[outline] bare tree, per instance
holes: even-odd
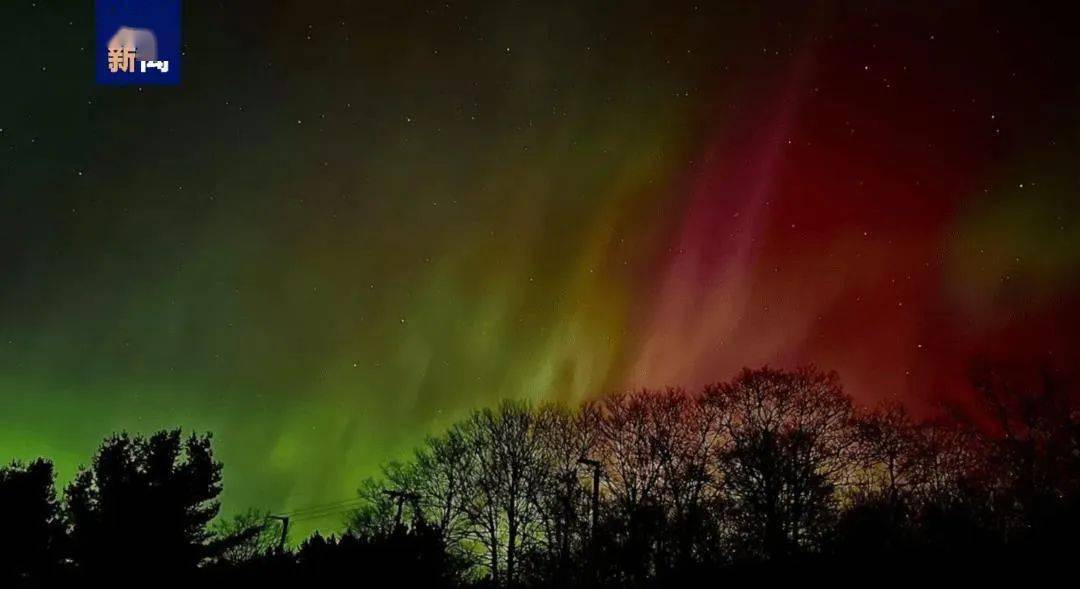
[[[695,545],[712,526],[717,512],[717,489],[710,461],[721,438],[719,405],[710,403],[681,389],[671,388],[664,390],[643,390],[628,394],[605,397],[599,404],[597,457],[601,460],[605,472],[604,487],[610,503],[609,523],[610,541],[619,545],[618,552],[627,556],[612,571],[627,582],[636,582],[695,558]]]
[[[361,505],[349,513],[346,519],[346,528],[349,533],[360,536],[368,536],[390,534],[404,521],[416,519],[415,501],[404,502],[407,490],[413,486],[416,470],[415,463],[394,461],[383,467],[382,477],[370,477],[362,481],[357,493]]]
[[[606,473],[605,486],[620,509],[629,512],[646,503],[660,502],[665,472],[674,453],[669,435],[678,428],[678,398],[682,393],[675,389],[665,392],[643,390],[632,393],[605,397],[601,403],[602,418],[598,423],[600,430],[599,442]]]
[[[730,411],[724,426],[730,441],[721,454],[719,463],[724,492],[734,508],[736,530],[743,536],[745,550],[765,556],[780,557],[805,547],[815,534],[821,532],[833,510],[834,488],[851,466],[848,450],[852,442],[851,428],[852,404],[841,390],[836,373],[822,373],[810,367],[788,372],[764,368],[744,371],[731,383],[707,387],[705,394]]]
[[[903,405],[894,402],[882,405],[859,415],[854,422],[855,445],[854,456],[859,467],[854,473],[853,488],[860,494],[872,497],[879,497],[894,505],[920,490],[926,479],[928,454],[925,441]]]
[[[251,561],[270,552],[278,545],[280,535],[276,526],[268,525],[270,513],[255,508],[236,514],[229,518],[216,521],[211,527],[219,547],[219,559],[233,565]]]
[[[533,498],[540,528],[537,537],[537,550],[531,556],[534,576],[542,577],[546,575],[557,580],[565,580],[574,557],[581,557],[589,537],[589,515],[592,508],[590,491],[582,482],[580,474],[583,459],[587,459],[595,445],[596,430],[593,426],[596,417],[595,406],[586,404],[575,412],[561,406],[543,406],[538,411],[540,429],[538,433],[542,436],[543,462],[546,484],[536,487],[537,494]]]
[[[466,502],[466,511],[475,535],[488,552],[490,574],[497,583],[501,577],[508,587],[515,584],[519,555],[523,544],[531,541],[539,520],[534,499],[547,482],[547,472],[544,462],[544,426],[540,417],[528,404],[506,401],[495,410],[487,409],[475,413],[467,420],[463,431],[476,461],[470,500]],[[505,555],[505,564],[501,563],[500,555]]]
[[[468,567],[475,563],[468,507],[476,474],[477,460],[467,434],[461,426],[454,426],[443,435],[427,437],[423,446],[414,455],[414,466],[407,491],[415,497],[415,507],[419,510],[418,517],[435,526],[446,544],[458,559]]]

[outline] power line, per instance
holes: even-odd
[[[323,519],[341,513],[349,511],[359,506],[365,500],[362,498],[353,498],[327,503],[313,505],[279,514],[272,514],[267,516],[267,520],[275,520],[281,522],[281,533],[279,543],[279,550],[284,550],[287,540],[290,523]]]
[[[302,514],[298,516],[291,516],[292,521],[304,521],[323,518],[334,515],[348,512],[355,508],[352,506],[344,506],[335,508]]]
[[[306,515],[310,512],[322,511],[329,508],[346,507],[350,508],[362,503],[366,500],[362,498],[353,498],[332,502],[312,505],[287,511],[276,515],[293,517]]]

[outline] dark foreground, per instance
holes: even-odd
[[[229,518],[219,518],[222,464],[213,458],[211,437],[165,431],[146,437],[122,434],[106,439],[89,465],[58,496],[49,460],[0,467],[0,502],[5,530],[0,537],[0,587],[97,585],[158,587],[305,586],[317,585],[451,587],[692,587],[779,581],[847,585],[987,579],[1028,583],[1041,578],[1073,579],[1080,545],[1080,422],[1074,386],[1060,375],[993,368],[974,375],[980,398],[967,409],[916,421],[902,407],[856,408],[833,375],[813,370],[747,370],[733,380],[694,393],[672,390],[616,395],[572,409],[511,403],[476,412],[440,436],[429,438],[408,461],[388,464],[381,477],[363,482],[342,536],[314,536],[282,546],[280,520],[255,510]]]

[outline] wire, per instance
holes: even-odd
[[[324,520],[347,513],[349,510],[341,510],[333,511],[303,516],[294,520],[289,520],[300,522]]]
[[[310,519],[314,519],[347,512],[353,510],[354,506],[343,506],[340,507],[305,513],[298,516],[289,517],[291,521],[302,521]]]
[[[282,517],[300,517],[308,515],[311,512],[317,512],[332,508],[343,507],[351,508],[365,502],[364,498],[352,498],[329,503],[319,504],[309,506],[292,510],[278,514],[273,514]]]

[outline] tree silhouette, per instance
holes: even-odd
[[[487,409],[476,412],[465,422],[463,431],[469,447],[477,460],[472,483],[474,491],[465,505],[465,510],[476,532],[476,538],[488,551],[490,577],[512,587],[516,580],[519,554],[523,545],[531,541],[539,520],[535,498],[547,481],[543,448],[545,421],[525,403],[504,402],[495,410]]]
[[[597,433],[595,425],[597,415],[592,407],[582,407],[577,413],[564,407],[546,406],[536,409],[541,427],[542,468],[546,469],[545,484],[533,487],[535,494],[529,500],[534,504],[538,523],[538,533],[533,544],[527,546],[522,558],[524,576],[535,584],[543,580],[555,585],[564,585],[574,580],[574,563],[589,560],[591,494],[581,479],[582,459],[588,456],[594,446]]]
[[[232,564],[239,564],[255,560],[269,553],[278,546],[280,534],[276,526],[269,526],[270,513],[262,510],[250,509],[226,519],[218,519],[211,527],[215,539],[213,545],[217,558]]]
[[[394,585],[437,588],[451,586],[453,569],[449,565],[441,533],[433,527],[422,522],[415,522],[412,526],[398,525],[392,530],[370,534],[346,534],[340,537],[324,537],[318,532],[302,543],[296,554],[295,580],[302,585],[335,582],[361,574],[366,584],[373,586],[387,586]]]
[[[424,442],[414,453],[410,462],[392,462],[385,466],[381,478],[364,480],[358,492],[364,503],[349,516],[349,531],[360,535],[391,531],[397,523],[420,520],[429,524],[442,535],[445,542],[455,549],[457,559],[464,561],[475,561],[475,552],[470,545],[473,538],[471,523],[466,509],[471,498],[477,460],[466,431],[461,424],[452,427],[442,435],[427,437]]]
[[[853,441],[851,429],[853,410],[850,399],[843,394],[835,373],[825,374],[810,368],[789,372],[765,368],[756,370],[745,370],[731,383],[708,388],[705,394],[728,411],[722,427],[729,441],[719,456],[724,492],[732,507],[735,526],[740,535],[741,550],[746,554],[775,558],[789,556],[804,548],[826,529],[833,514],[835,486],[851,468],[849,450]]]
[[[603,532],[604,552],[609,556],[604,575],[611,582],[637,584],[678,567],[687,566],[706,555],[697,545],[705,536],[715,535],[711,513],[720,510],[710,463],[718,438],[717,408],[680,389],[668,389],[663,391],[641,390],[625,395],[614,395],[604,398],[599,405],[598,433],[595,451],[605,471],[604,488],[609,501]]]
[[[997,435],[986,441],[984,485],[993,491],[988,507],[994,510],[993,523],[1000,527],[999,533],[1018,549],[1043,554],[1059,554],[1063,544],[1060,540],[1072,536],[1080,522],[1080,416],[1076,388],[1061,374],[1048,369],[1033,370],[1019,366],[981,364],[973,368],[973,382],[987,412],[992,418]]]
[[[4,531],[0,535],[0,585],[45,583],[57,574],[61,563],[64,535],[58,502],[55,495],[53,465],[47,460],[39,459],[26,464],[15,462],[6,467],[0,467],[0,507]]]
[[[217,514],[219,507],[216,499],[221,490],[221,464],[213,459],[210,435],[182,438],[179,429],[155,433],[148,438],[120,434],[107,439],[99,449],[90,467],[81,470],[66,490],[67,505],[75,558],[84,573],[92,576],[127,577],[146,580],[161,579],[163,575],[183,575],[211,555],[208,541],[212,536],[207,525]]]
[[[402,477],[398,474],[402,465],[398,463],[393,463],[383,468],[383,477],[370,477],[363,480],[356,492],[362,503],[346,516],[346,531],[354,535],[370,535],[391,532],[398,523],[395,499],[387,492],[401,487]]]
[[[919,422],[897,403],[856,410],[834,375],[810,368],[745,370],[730,382],[706,386],[699,394],[671,388],[613,395],[572,408],[511,402],[478,411],[440,435],[429,437],[408,460],[392,462],[360,487],[361,507],[350,515],[348,532],[340,537],[315,534],[295,548],[276,549],[277,527],[266,525],[266,513],[252,510],[208,525],[217,515],[222,466],[213,459],[209,436],[182,438],[179,429],[146,436],[110,436],[67,488],[62,507],[54,497],[52,464],[45,460],[0,468],[0,505],[5,512],[0,585],[57,585],[67,581],[220,586],[324,583],[361,572],[368,583],[452,587],[664,587],[816,574],[839,570],[897,569],[911,561],[956,570],[991,561],[1015,569],[1062,567],[1071,561],[1080,520],[1080,416],[1075,387],[1059,374],[992,366],[973,380],[984,404],[967,414],[952,412]]]

